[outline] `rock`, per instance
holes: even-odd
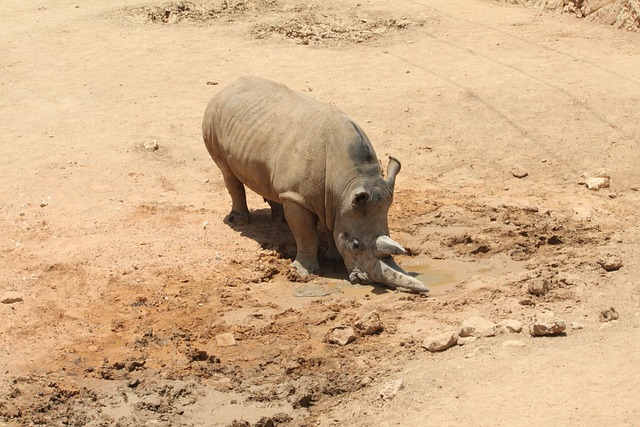
[[[512,319],[506,319],[497,324],[498,330],[502,332],[515,333],[520,333],[522,330],[522,322]]]
[[[507,340],[502,343],[503,346],[508,347],[525,347],[526,345],[523,341],[515,340]]]
[[[565,321],[557,317],[553,313],[550,312],[546,313],[538,313],[529,327],[530,334],[533,336],[552,336],[564,333],[566,329],[566,325]]]
[[[527,287],[527,292],[532,295],[537,296],[545,296],[548,291],[550,286],[548,279],[544,278],[539,278],[531,280]]]
[[[479,316],[475,316],[465,320],[462,325],[459,335],[462,337],[474,336],[477,337],[488,337],[495,336],[497,332],[497,325],[490,321]]]
[[[329,335],[328,340],[329,344],[338,344],[343,346],[355,340],[356,338],[353,328],[346,326],[340,326],[332,329]]]
[[[152,140],[143,143],[143,148],[149,151],[155,151],[159,149],[159,146],[156,140]]]
[[[438,352],[443,351],[457,344],[458,340],[458,335],[454,332],[448,332],[428,337],[423,341],[422,346],[424,348],[431,352]]]
[[[623,266],[623,262],[619,257],[615,256],[608,256],[599,260],[598,259],[598,264],[605,270],[609,272],[611,271],[615,271],[619,269]]]
[[[458,337],[457,341],[457,345],[463,346],[464,345],[469,344],[477,340],[478,338],[471,336],[467,337]]]
[[[523,167],[519,166],[514,166],[516,167],[512,168],[511,173],[513,176],[520,179],[520,178],[524,178],[528,176],[528,171],[526,171]]]
[[[608,188],[610,184],[610,177],[606,176],[600,176],[596,177],[589,177],[584,180],[586,187],[591,190],[595,191],[599,190],[603,188]]]
[[[389,382],[383,385],[380,391],[380,397],[384,400],[390,400],[394,398],[400,390],[404,389],[404,383],[402,379],[398,379]]]
[[[234,346],[236,345],[236,341],[234,335],[231,333],[222,333],[224,334],[219,334],[215,336],[216,342],[218,346],[223,347]]]
[[[613,306],[609,308],[601,311],[599,317],[600,322],[610,322],[610,321],[619,319],[619,314]]]
[[[0,303],[7,304],[11,304],[23,301],[23,297],[20,293],[12,291],[9,291],[4,294],[0,300]]]
[[[355,322],[355,327],[361,334],[366,335],[370,335],[377,334],[383,331],[384,327],[379,317],[378,312],[374,310],[366,314]]]
[[[572,322],[571,325],[571,329],[574,330],[579,330],[584,328],[585,327],[581,324],[577,322]]]

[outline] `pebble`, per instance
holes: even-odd
[[[394,398],[400,390],[404,389],[404,381],[401,379],[397,379],[384,384],[380,390],[380,397],[384,400],[390,400]]]
[[[602,310],[599,315],[599,318],[600,322],[608,322],[619,319],[619,314],[614,307],[610,307],[610,308]]]
[[[465,320],[462,325],[459,335],[462,337],[474,336],[477,337],[488,337],[495,336],[497,332],[497,325],[494,323],[482,317],[478,316],[475,316]]]
[[[0,300],[0,303],[7,304],[11,304],[24,301],[23,300],[23,295],[17,292],[11,291],[9,291],[4,294]]]
[[[515,340],[507,340],[502,343],[503,346],[508,347],[525,347],[526,345],[523,341]]]
[[[340,326],[332,329],[329,335],[328,340],[329,344],[338,344],[343,346],[348,344],[356,339],[356,337],[353,328],[346,326]]]
[[[605,270],[609,272],[614,271],[620,269],[623,265],[622,259],[617,256],[608,256],[599,260],[598,259],[598,264]]]
[[[448,332],[428,337],[423,341],[422,346],[424,348],[431,352],[440,352],[445,350],[457,344],[458,340],[458,335],[454,332]]]
[[[222,333],[224,334],[219,334],[215,336],[216,342],[218,346],[223,347],[234,346],[236,345],[236,341],[234,336],[233,333]]]
[[[536,315],[533,321],[529,326],[529,331],[532,336],[552,336],[562,334],[566,329],[566,325],[565,321],[557,317],[551,312],[541,313]]]
[[[148,141],[143,144],[143,148],[150,151],[155,151],[159,149],[159,146],[156,140],[150,140],[152,141]]]
[[[522,330],[522,322],[519,321],[514,319],[506,319],[497,324],[499,331],[503,332],[514,333],[520,333]]]
[[[355,326],[358,331],[364,335],[372,335],[377,334],[383,331],[384,327],[380,319],[378,312],[374,310],[366,314],[362,317],[356,321]]]
[[[520,179],[520,178],[524,178],[528,176],[528,171],[526,171],[523,167],[519,166],[514,166],[516,167],[512,168],[511,173],[513,176]]]
[[[608,188],[610,184],[610,178],[607,176],[601,176],[597,177],[589,177],[584,180],[586,187],[591,190],[595,191],[599,190],[603,188]]]
[[[584,328],[585,327],[581,324],[577,322],[572,322],[571,325],[571,329],[574,330],[579,330]]]

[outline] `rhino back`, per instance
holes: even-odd
[[[316,213],[323,223],[327,224],[327,210],[332,211],[337,193],[341,191],[339,182],[354,172],[359,164],[378,163],[373,148],[360,128],[336,107],[318,102],[303,94],[290,90],[286,86],[256,77],[244,77],[216,94],[207,107],[203,124],[205,143],[216,163],[224,163],[242,183],[266,199],[281,202],[283,198],[290,198]]]

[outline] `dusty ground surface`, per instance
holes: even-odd
[[[254,0],[160,7],[158,2],[4,1],[0,46],[0,192],[0,395],[0,425],[195,425],[354,425],[636,425],[640,415],[637,391],[640,386],[639,178],[640,35],[582,20],[489,1],[345,1],[294,4],[286,1]],[[288,267],[296,247],[285,225],[270,223],[268,206],[251,194],[255,223],[233,229],[221,222],[231,203],[220,176],[201,141],[200,120],[208,99],[223,85],[244,74],[259,74],[341,107],[365,128],[384,164],[389,154],[404,161],[390,215],[391,236],[411,250],[398,261],[432,285],[426,298],[346,283],[344,267],[321,260],[322,273],[308,284],[288,281]],[[432,354],[420,345],[427,336],[460,329],[462,322],[476,314],[495,322],[508,319],[524,322],[524,332],[479,339]],[[326,342],[334,326],[354,326],[360,317],[375,309],[385,329],[377,335],[356,334],[356,340],[344,346]],[[536,314],[549,311],[567,322],[564,336],[532,338],[526,328]],[[611,186],[595,191],[580,183],[597,176],[609,176]],[[231,332],[237,343],[231,347],[216,338]],[[609,272],[600,265],[608,256],[619,259]]]

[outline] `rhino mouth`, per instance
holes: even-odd
[[[404,270],[389,256],[380,259],[376,261],[370,274],[363,272],[356,267],[350,274],[349,278],[352,283],[359,283],[364,284],[376,282],[400,291],[411,293],[426,293],[430,290],[422,283],[410,275]]]

